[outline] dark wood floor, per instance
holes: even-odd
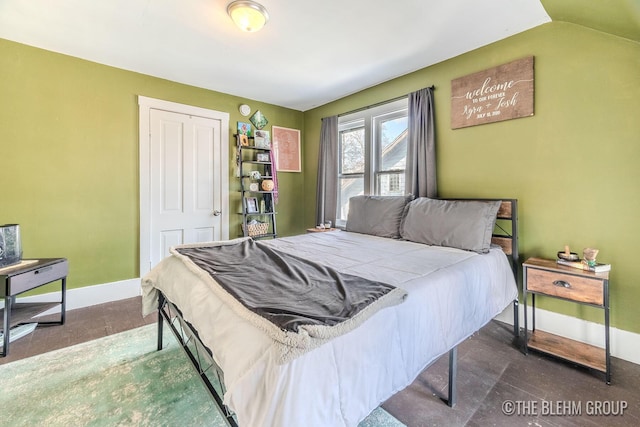
[[[578,367],[535,353],[525,356],[513,340],[509,326],[496,322],[492,322],[458,347],[458,404],[450,409],[441,399],[446,399],[448,374],[448,359],[444,357],[426,370],[406,389],[398,393],[383,404],[384,408],[409,427],[440,426],[640,426],[640,365],[613,358],[612,385],[606,385],[602,374]],[[9,356],[0,359],[2,364],[156,322],[155,314],[144,318],[141,314],[141,299],[138,297],[68,312],[65,326],[40,326],[30,335],[11,343]],[[515,412],[512,416],[504,413],[513,407]],[[613,415],[623,410],[622,415]]]

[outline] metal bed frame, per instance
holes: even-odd
[[[174,304],[167,300],[162,292],[158,290],[158,298],[157,351],[163,350],[163,329],[165,321],[189,359],[212,398],[228,427],[239,427],[233,413],[223,402],[223,397],[226,390],[224,383],[224,373],[218,364],[213,360],[212,353],[201,341],[196,330],[189,322],[185,321],[180,311]],[[500,231],[492,236],[492,243],[499,245],[510,259],[515,278],[518,284],[518,270],[519,266],[517,221],[517,199],[500,199],[502,203],[498,212],[496,228]],[[457,345],[449,350],[448,396],[446,400],[447,406],[454,407],[457,400],[457,388],[456,384],[457,370]],[[514,322],[513,332],[516,339],[520,337],[519,322],[519,301],[517,297],[513,302]],[[497,200],[495,199],[445,199],[449,200]],[[510,226],[503,227],[500,221],[510,221]]]

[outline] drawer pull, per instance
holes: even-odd
[[[52,269],[54,268],[51,266],[47,267],[45,267],[35,271],[34,274],[36,274],[43,273]]]
[[[569,282],[562,280],[556,280],[552,283],[556,286],[567,288],[571,288],[571,284]]]

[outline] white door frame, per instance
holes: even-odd
[[[150,271],[151,248],[150,199],[151,195],[150,186],[150,111],[155,109],[212,119],[221,121],[221,136],[220,153],[216,153],[221,158],[220,182],[222,195],[221,217],[221,239],[228,239],[229,235],[229,167],[228,163],[229,143],[229,113],[223,112],[142,96],[138,96],[139,112],[139,148],[140,182],[140,278]]]

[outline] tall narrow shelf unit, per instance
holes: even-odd
[[[254,145],[241,145],[239,137],[236,134],[237,142],[239,177],[240,182],[242,226],[242,234],[256,239],[277,238],[276,216],[274,195],[275,191],[263,189],[263,184],[266,180],[274,182],[273,165],[271,159],[271,149],[258,147]],[[259,180],[252,176],[252,172],[261,174]],[[251,136],[248,141],[253,142]],[[265,160],[259,157],[266,157]]]

